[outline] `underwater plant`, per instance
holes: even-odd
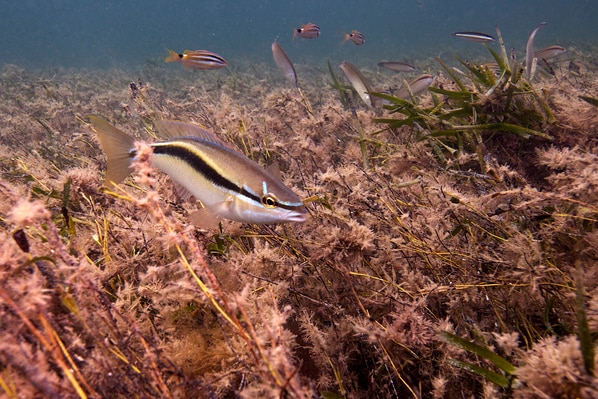
[[[429,87],[433,102],[431,106],[421,106],[413,95],[408,99],[383,93],[371,93],[374,97],[379,97],[387,103],[384,107],[390,114],[401,114],[403,118],[375,118],[374,121],[386,126],[379,132],[396,129],[402,126],[411,126],[417,129],[417,139],[428,141],[441,161],[446,165],[445,156],[452,156],[456,158],[465,153],[476,153],[481,173],[485,174],[489,169],[485,160],[486,150],[485,143],[493,136],[511,134],[527,139],[533,137],[551,141],[551,136],[545,132],[547,126],[556,123],[555,117],[548,104],[544,94],[535,88],[530,80],[525,79],[525,65],[508,57],[500,30],[496,28],[500,47],[500,55],[488,45],[484,44],[496,62],[483,64],[473,61],[466,61],[455,55],[463,70],[449,66],[437,56],[436,60],[452,80],[451,87]]]

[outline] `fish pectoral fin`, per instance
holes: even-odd
[[[191,223],[198,227],[206,229],[213,229],[218,227],[219,222],[223,219],[223,215],[228,215],[231,213],[230,208],[234,201],[234,197],[229,196],[222,202],[211,204],[209,208],[205,206],[202,208],[194,212],[190,216]]]
[[[208,209],[204,207],[190,214],[189,219],[192,224],[199,228],[206,229],[217,229],[222,218],[217,215]]]

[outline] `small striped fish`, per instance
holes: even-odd
[[[311,39],[319,37],[320,33],[320,27],[313,23],[309,23],[301,26],[299,28],[293,29],[293,36],[292,41],[298,36],[302,38]]]
[[[539,59],[543,59],[546,60],[554,58],[562,54],[566,51],[565,48],[564,48],[560,46],[554,45],[542,49],[535,52],[535,57]]]
[[[181,54],[167,48],[169,54],[164,60],[164,62],[180,62],[184,67],[192,69],[203,70],[214,70],[223,68],[227,66],[227,61],[217,54],[206,50],[186,50]]]
[[[197,224],[212,226],[221,218],[247,223],[260,223],[304,222],[306,217],[306,210],[300,198],[277,178],[256,163],[217,139],[212,133],[192,124],[174,121],[161,121],[156,124],[157,129],[171,139],[151,144],[153,151],[151,166],[167,174],[177,183],[203,203],[205,221],[196,220]],[[89,118],[106,154],[108,167],[105,184],[118,184],[131,173],[131,163],[136,155],[134,147],[135,139],[110,124],[103,118],[91,115]]]
[[[385,62],[379,62],[377,65],[380,67],[397,72],[407,72],[414,71],[416,68],[412,65],[407,63],[395,61],[387,61]]]
[[[361,45],[365,44],[365,36],[360,32],[356,30],[352,30],[351,33],[346,33],[345,36],[343,43],[350,41],[355,45]]]
[[[471,32],[467,31],[469,32],[456,32],[452,33],[453,36],[461,38],[466,40],[475,42],[484,43],[494,42],[495,38],[491,35],[479,32]]]

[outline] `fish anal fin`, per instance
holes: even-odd
[[[192,224],[199,228],[206,229],[213,229],[217,228],[219,224],[222,219],[208,209],[204,207],[190,214],[189,219]]]

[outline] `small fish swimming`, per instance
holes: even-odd
[[[415,96],[421,93],[427,89],[433,81],[434,77],[429,74],[423,74],[419,76],[408,82],[408,87],[403,86],[396,92],[395,96],[406,100],[410,99],[412,93]]]
[[[566,51],[563,47],[557,45],[553,45],[542,49],[535,52],[535,56],[537,59],[541,59],[548,60],[556,57],[562,54]]]
[[[371,85],[362,73],[355,66],[348,62],[343,61],[339,66],[357,93],[363,101],[370,109],[374,108],[374,101],[370,95],[371,91],[372,93]]]
[[[542,60],[546,61],[551,59],[557,57],[567,51],[563,47],[556,45],[552,45],[554,46],[549,46],[540,50],[535,51],[534,57],[538,60]],[[522,66],[526,66],[526,61],[523,61]]]
[[[491,35],[479,32],[453,32],[452,35],[466,40],[475,42],[484,43],[494,42],[495,38]]]
[[[541,22],[532,32],[529,36],[526,46],[526,57],[525,64],[526,78],[530,81],[533,79],[535,72],[537,61],[535,54],[534,44],[534,40],[535,36],[540,29],[548,24],[545,22]]]
[[[161,121],[156,123],[157,130],[170,138],[166,141],[152,143],[153,154],[151,166],[167,174],[177,183],[202,202],[204,209],[199,212],[205,220],[194,220],[206,226],[214,226],[218,220],[223,218],[245,223],[256,223],[261,224],[306,221],[306,211],[301,199],[278,178],[256,163],[230,147],[218,139],[210,132],[196,125],[177,121]],[[90,115],[90,120],[106,155],[108,168],[106,174],[105,185],[121,183],[132,171],[131,162],[136,158],[135,139],[110,124],[101,117]]]
[[[311,39],[319,37],[320,33],[320,27],[313,23],[309,23],[301,26],[299,28],[293,29],[293,36],[292,41],[298,36],[307,39]]]
[[[360,46],[358,45],[363,45],[365,42],[365,36],[360,32],[356,30],[352,30],[351,33],[345,33],[344,35],[344,39],[343,43],[350,41],[355,45]]]
[[[288,80],[293,83],[294,86],[298,87],[298,84],[296,72],[292,63],[276,39],[272,44],[272,51],[274,60],[276,64],[283,73]]]
[[[416,68],[412,65],[407,63],[395,61],[387,61],[385,62],[379,62],[377,65],[380,67],[397,72],[407,72],[414,71]]]
[[[219,55],[206,50],[186,50],[181,54],[167,48],[169,54],[164,60],[164,62],[180,62],[184,67],[192,69],[203,70],[214,70],[223,68],[227,66],[227,61]]]

